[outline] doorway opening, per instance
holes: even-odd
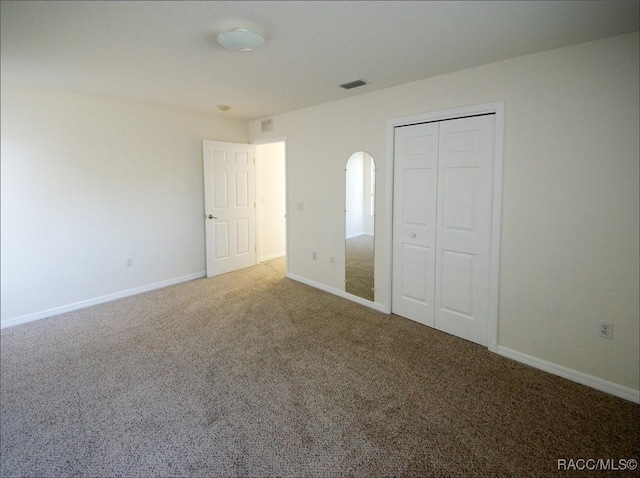
[[[280,258],[286,261],[287,238],[286,211],[286,144],[283,138],[255,144],[256,176],[256,221],[257,253],[256,262],[259,263]]]
[[[235,143],[203,140],[206,267],[206,276],[210,277],[252,266],[264,261],[281,260],[280,266],[288,273],[286,261],[287,236],[286,219],[286,144],[284,139],[274,139],[257,144]]]

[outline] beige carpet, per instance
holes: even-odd
[[[481,347],[395,316],[388,316],[284,278],[282,258],[246,270],[187,283],[1,331],[1,476],[43,477],[274,476],[532,476],[565,476],[557,471],[557,459],[600,458],[639,458],[639,406],[500,357]],[[594,476],[580,471],[575,476]],[[617,476],[635,476],[630,471]]]

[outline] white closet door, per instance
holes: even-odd
[[[393,244],[392,309],[394,313],[430,326],[434,327],[434,275],[437,189],[438,123],[428,123],[397,128],[395,132],[394,175]]]
[[[435,282],[435,328],[483,345],[487,345],[487,327],[489,311],[489,291],[493,184],[492,186],[494,147],[494,115],[488,115],[441,122],[439,138],[436,265]]]
[[[493,186],[492,182],[494,150],[494,115],[487,115],[395,128],[394,162],[393,259],[392,294],[392,312],[399,315],[486,346],[488,338],[489,293]]]

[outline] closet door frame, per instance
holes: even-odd
[[[497,352],[498,311],[499,286],[499,260],[502,200],[502,185],[504,134],[504,101],[498,101],[424,113],[387,120],[386,181],[385,205],[389,215],[385,228],[385,257],[387,280],[387,294],[388,300],[385,309],[385,313],[391,313],[392,308],[393,240],[393,226],[394,148],[395,128],[420,123],[452,119],[485,114],[495,114],[493,180],[493,192],[491,238],[489,289],[489,315],[487,323],[487,346],[490,351]]]

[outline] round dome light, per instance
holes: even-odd
[[[219,34],[217,38],[218,43],[229,50],[245,52],[252,51],[264,44],[265,40],[263,37],[245,28],[235,28],[233,30]]]

